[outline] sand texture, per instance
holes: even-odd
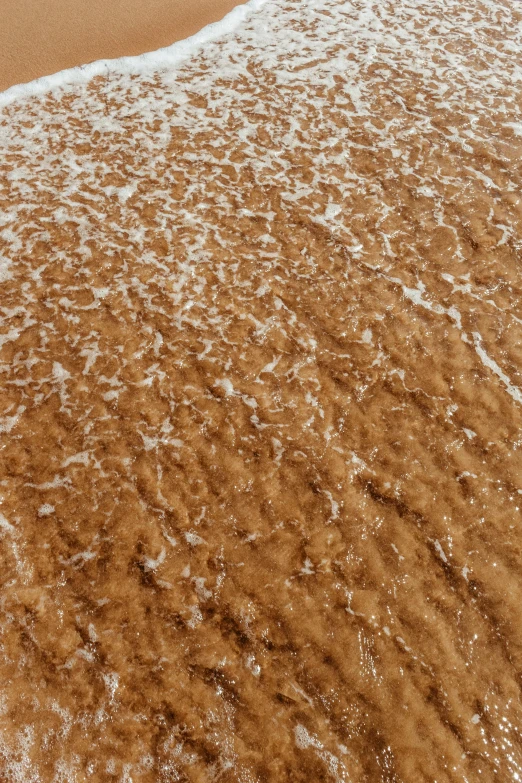
[[[14,85],[96,60],[134,55],[164,47],[194,34],[205,25],[218,21],[237,4],[236,0],[3,0],[0,7],[0,91]]]
[[[7,782],[236,783],[506,783],[522,776],[521,711],[522,303],[521,5],[499,0],[272,0],[252,14],[240,30],[215,42],[176,70],[104,77],[39,99],[15,102],[0,111],[0,493],[0,779]]]

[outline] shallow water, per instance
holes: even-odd
[[[520,521],[522,500],[521,115],[521,7],[512,2],[273,0],[253,14],[239,32],[214,43],[174,72],[145,70],[141,76],[113,75],[1,110],[1,432],[1,651],[0,770],[5,781],[408,781],[512,781],[522,776],[520,668],[522,662]]]

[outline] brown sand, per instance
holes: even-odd
[[[206,25],[219,20],[239,3],[234,0],[133,0],[89,0],[85,2],[79,0],[4,0],[0,17],[0,90],[78,65],[100,59],[132,55],[154,50],[190,36]]]
[[[520,13],[491,18],[488,6],[477,5],[473,28],[464,5],[443,0],[412,8],[405,0],[377,5],[384,32],[410,30],[400,47],[380,36],[373,61],[367,54],[367,0],[315,0],[320,16],[287,0],[273,0],[266,9],[281,64],[274,66],[266,46],[233,41],[188,63],[165,85],[160,78],[97,78],[89,87],[8,108],[0,120],[0,273],[3,277],[0,313],[0,783],[509,783],[522,771],[521,705],[522,307],[522,137],[516,135],[520,96],[509,48]],[[309,44],[286,49],[280,28],[307,36]],[[462,69],[445,73],[458,49]],[[338,57],[335,86],[328,86],[334,57]]]

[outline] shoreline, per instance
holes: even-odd
[[[170,4],[167,12],[165,0],[155,0],[153,4],[158,12],[154,24],[146,24],[139,33],[136,28],[144,16],[138,0],[126,0],[124,8],[102,9],[101,0],[89,5],[80,16],[72,17],[72,10],[80,11],[77,0],[55,0],[54,7],[38,35],[47,34],[45,41],[37,40],[36,26],[41,23],[41,13],[35,13],[29,26],[20,19],[22,11],[19,5],[9,4],[0,35],[0,106],[4,106],[19,97],[36,95],[66,84],[82,82],[111,70],[119,70],[116,63],[125,71],[139,72],[144,57],[149,64],[152,58],[159,65],[170,65],[190,55],[201,45],[236,28],[250,11],[250,7],[262,4],[263,0],[252,0],[241,5],[234,0],[193,0],[189,8],[178,0]],[[26,0],[22,7],[33,10],[34,0]],[[70,10],[61,20],[57,19],[60,10]],[[149,3],[147,19],[153,14]],[[27,58],[27,50],[32,51],[33,57]],[[100,11],[99,17],[94,19],[96,11]]]

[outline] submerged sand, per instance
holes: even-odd
[[[0,213],[1,327],[0,704],[0,779],[7,781],[190,781],[395,783],[513,781],[521,774],[522,557],[520,539],[522,496],[522,249],[521,12],[510,2],[311,0],[305,4],[271,0],[239,32],[211,45],[176,71],[107,78],[2,109]]]
[[[219,20],[239,3],[235,0],[73,0],[3,0],[0,15],[0,90],[66,69],[101,59],[134,55],[164,47],[194,34],[204,26]]]

